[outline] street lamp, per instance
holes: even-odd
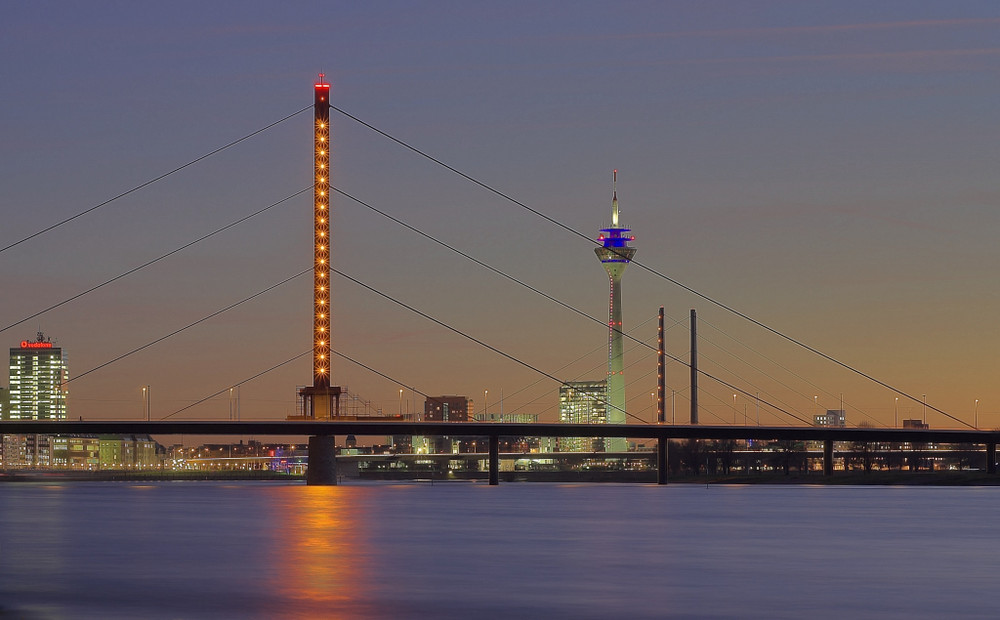
[[[978,430],[978,409],[979,399],[976,399],[975,402],[974,423],[976,430]]]
[[[398,413],[400,417],[402,414],[402,402],[403,390],[401,387],[398,392],[399,392],[399,398]]]
[[[487,421],[488,401],[488,389],[484,389],[483,417],[483,422]]]
[[[898,406],[899,396],[895,397],[894,419],[894,427],[898,427]]]

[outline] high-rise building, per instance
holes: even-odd
[[[58,420],[65,419],[67,414],[67,391],[65,385],[68,378],[66,356],[63,350],[56,346],[39,331],[35,341],[22,341],[19,347],[10,348],[9,383],[9,407],[5,417],[12,420]]]
[[[561,423],[584,424],[603,424],[607,422],[607,411],[606,404],[607,384],[606,380],[596,381],[566,382],[559,387],[559,414]],[[561,452],[602,451],[607,445],[607,438],[566,437],[558,439],[557,444]]]
[[[611,221],[610,226],[601,230],[599,240],[603,246],[594,249],[608,274],[610,281],[608,369],[607,383],[606,410],[607,424],[624,424],[626,420],[625,404],[626,400],[624,374],[624,347],[622,325],[622,308],[621,281],[623,273],[636,252],[636,248],[631,247],[627,244],[635,238],[629,234],[630,230],[619,223],[619,208],[616,191],[616,181],[617,169],[614,173]],[[606,438],[605,445],[608,452],[624,452],[627,448],[627,438]]]

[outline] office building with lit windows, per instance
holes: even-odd
[[[67,394],[65,383],[68,378],[66,356],[62,348],[56,346],[39,331],[35,341],[22,341],[19,347],[10,348],[9,381],[9,407],[5,414],[6,419],[15,420],[61,420],[67,417]]]
[[[453,422],[470,422],[470,414],[473,410],[473,401],[465,396],[447,395],[428,397],[424,404],[424,421]],[[459,438],[445,437],[428,437],[418,436],[413,438],[412,445],[415,453],[454,453],[460,450]]]
[[[607,424],[606,406],[607,380],[599,381],[568,382],[561,385],[559,389],[559,418],[561,423],[584,424]],[[603,438],[566,437],[558,439],[558,447],[560,452],[578,452],[605,451],[605,443]]]
[[[436,397],[428,397],[424,406],[424,421],[467,422],[471,419],[469,414],[473,407],[472,400],[464,396],[440,396]]]
[[[820,414],[814,415],[814,426],[833,427],[846,427],[846,412],[843,410],[826,410],[826,414]]]

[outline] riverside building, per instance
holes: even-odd
[[[566,382],[559,387],[559,414],[561,423],[582,424],[607,424],[606,404],[607,380],[596,381]],[[580,452],[605,451],[605,438],[566,437],[556,440],[560,452]]]
[[[61,347],[57,347],[39,331],[34,341],[22,341],[19,347],[10,347],[9,380],[9,404],[5,412],[5,418],[11,420],[61,420],[67,417],[67,392],[65,386],[68,377],[66,355]]]

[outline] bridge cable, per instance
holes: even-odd
[[[310,190],[314,187],[310,186],[301,190],[263,208],[215,230],[171,251],[156,258],[146,262],[88,289],[6,326],[0,329],[1,333],[30,320],[82,297],[103,287],[188,248],[217,234],[244,222]]]
[[[603,326],[607,325],[604,321],[586,313],[546,293],[507,273],[492,266],[376,207],[344,191],[331,185],[331,190],[365,207],[399,225],[444,247],[477,264],[534,292],[555,303]],[[699,368],[699,373],[747,396],[757,399],[778,411],[807,424],[808,420],[796,415],[745,390],[737,387]],[[625,332],[619,332],[624,337],[655,351],[655,347]],[[667,357],[689,368],[690,364],[666,352]],[[436,322],[433,318],[427,317],[418,311],[390,297],[385,297]],[[566,383],[543,371],[527,366],[549,378],[558,381],[562,384]],[[474,339],[472,340],[505,356],[507,355]],[[353,281],[381,295],[382,293],[355,280]],[[340,272],[336,272],[348,279],[353,279]]]
[[[129,351],[84,372],[68,379],[63,383],[66,384],[121,360],[195,326],[277,288],[284,284],[313,271],[313,266],[302,271],[264,289],[257,292],[252,295],[212,313],[168,334]]]
[[[656,269],[634,260],[628,261],[644,270],[681,288],[698,297],[802,348],[894,392],[923,405],[965,426],[972,428],[970,424],[940,409],[926,403],[906,392],[876,378],[801,341],[765,324],[730,306],[692,288]],[[596,241],[583,233],[559,221],[497,189],[465,173],[437,158],[404,141],[389,134],[336,106],[330,105],[331,109],[407,149],[435,163],[474,184],[524,209],[548,222],[596,245]]]
[[[568,385],[568,382],[562,380],[549,373],[470,335],[411,306],[356,279],[337,269],[331,267],[330,271],[402,307],[483,347],[500,355],[505,358],[544,376],[562,385]],[[619,410],[627,416],[632,417],[646,424],[649,423],[636,416],[619,408],[609,402],[608,406]]]
[[[554,372],[560,372],[602,350],[607,351],[607,344],[592,349],[560,367]],[[533,387],[545,379],[540,377],[539,379],[514,391],[507,396],[508,399],[521,393]],[[628,333],[636,332],[642,326],[656,318],[656,315],[653,316],[632,327]],[[592,372],[596,372],[602,365],[606,367],[607,362],[605,361],[598,366],[576,375],[576,380],[583,376]],[[521,405],[525,406],[533,404],[544,396],[538,396]],[[677,321],[667,329],[667,331],[681,322]],[[543,413],[552,407],[546,406]],[[635,348],[633,348],[626,352],[632,352]]]
[[[801,380],[832,398],[837,398],[837,396],[774,359],[753,347],[739,340],[721,328],[702,318],[698,321],[714,329],[729,339],[760,357],[775,365],[779,368],[789,373],[794,377]],[[720,345],[713,343],[706,338],[705,341],[761,372],[763,371],[750,362],[729,351]],[[866,417],[882,426],[888,426],[876,420],[859,407],[853,406],[856,410]],[[804,398],[809,397],[805,394],[788,385],[781,384],[785,387]],[[768,377],[780,382],[775,378],[764,372]]]
[[[435,398],[412,386],[407,385],[399,380],[394,378],[379,371],[338,351],[331,349],[331,352],[339,357],[357,365],[367,370],[388,380],[392,383],[428,399],[435,400]]]
[[[836,399],[837,395],[832,393],[777,361],[751,346],[737,339],[719,327],[706,320],[702,319],[703,322],[737,344],[768,361],[797,378],[827,395],[831,398]],[[862,408],[849,402],[843,401],[841,393],[840,397],[843,403],[852,407],[857,412],[877,425],[888,428],[891,426],[877,420]],[[720,349],[751,367],[764,372],[751,362],[715,343],[706,339],[707,342]],[[765,372],[764,374],[804,398],[809,398],[806,395]],[[864,422],[853,423],[858,426]]]
[[[244,141],[277,125],[313,107],[312,104],[299,110],[250,133],[223,146],[217,148],[188,162],[165,173],[159,175],[79,213],[40,230],[4,247],[0,248],[0,254],[21,244],[79,218],[150,185]]]
[[[159,419],[164,420],[196,406],[224,393],[232,388],[241,386],[263,375],[273,371],[289,363],[313,352],[309,349],[267,369],[222,389]],[[363,363],[335,350],[331,349],[331,353],[363,368],[388,380],[394,384],[409,390],[426,398],[433,399],[433,397],[412,386],[410,386]]]
[[[225,392],[233,387],[240,386],[253,380],[263,375],[279,368],[289,363],[313,352],[311,348],[286,360],[266,370],[260,372],[248,378],[236,383],[186,406],[178,410],[159,419],[165,420],[184,411],[200,404]]]

